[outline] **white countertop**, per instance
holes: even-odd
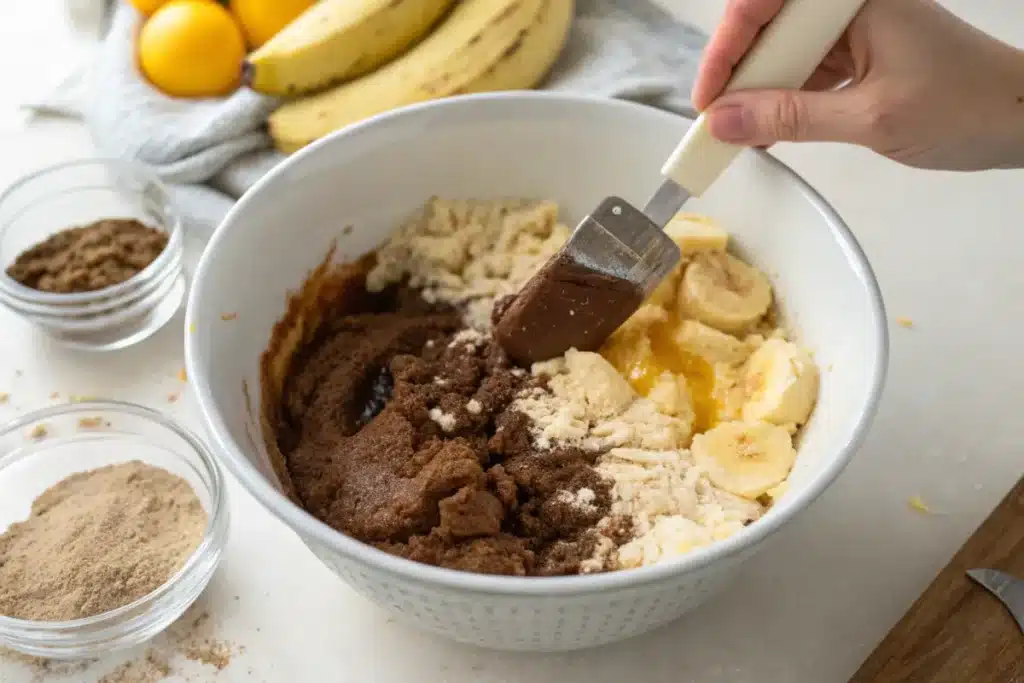
[[[1024,171],[965,174],[914,172],[857,149],[818,145],[776,150],[830,199],[856,232],[877,271],[891,317],[911,317],[913,330],[893,324],[890,375],[883,403],[867,443],[837,484],[749,567],[734,591],[677,623],[628,643],[567,655],[500,654],[463,647],[397,625],[338,580],[294,536],[231,481],[232,535],[222,566],[204,599],[211,601],[219,637],[245,647],[222,672],[196,665],[189,670],[191,681],[301,681],[464,683],[617,683],[624,680],[683,683],[843,683],[977,525],[1024,472],[1020,411],[1024,404],[1024,374],[1019,338],[1024,332]],[[84,355],[57,348],[8,311],[0,309],[0,392],[11,392],[10,404],[0,406],[0,421],[53,402],[49,395],[90,394],[135,401],[167,411],[201,431],[190,396],[170,405],[167,394],[183,388],[175,373],[183,366],[180,318],[140,347],[110,355]],[[59,0],[14,3],[0,23],[0,62],[5,68],[0,97],[0,188],[31,169],[92,153],[85,130],[68,121],[22,122],[15,105],[60,74],[75,52],[63,26]],[[947,0],[948,6],[1005,40],[1024,46],[1024,4],[1002,0]],[[682,16],[707,29],[715,22],[723,0],[662,0]],[[34,678],[31,669],[0,657],[0,682],[27,683]],[[117,662],[111,659],[78,674],[41,680],[94,681]],[[909,509],[908,498],[918,494],[940,514],[927,516]]]

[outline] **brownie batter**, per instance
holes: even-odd
[[[365,292],[365,276],[355,276],[346,286],[360,295],[343,297],[347,305],[327,312],[314,340],[296,355],[284,384],[276,439],[297,497],[311,513],[334,528],[388,552],[420,562],[471,572],[513,575],[555,575],[579,573],[581,562],[591,557],[600,538],[594,525],[609,514],[611,485],[591,467],[596,456],[575,449],[535,450],[526,416],[509,408],[518,392],[535,379],[512,365],[502,348],[464,329],[455,312],[428,308],[416,291],[397,289],[374,296]],[[573,495],[584,488],[594,492],[587,505],[573,504]],[[617,545],[623,534],[621,523],[614,526]]]
[[[493,323],[496,338],[512,359],[526,365],[560,356],[571,348],[583,351],[595,351],[643,303],[644,293],[634,283],[585,268],[560,252],[541,268],[516,296],[499,301],[494,310]]]

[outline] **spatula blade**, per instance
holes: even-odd
[[[680,261],[681,253],[674,241],[644,213],[619,197],[608,197],[578,225],[563,249],[563,254],[579,265],[594,271],[632,283],[647,297]]]

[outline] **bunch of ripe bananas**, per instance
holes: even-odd
[[[574,12],[574,0],[319,0],[245,58],[243,79],[255,91],[288,98],[270,117],[269,128],[278,150],[289,153],[344,126],[398,107],[459,94],[533,88],[546,76],[566,42]]]

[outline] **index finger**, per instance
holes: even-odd
[[[729,0],[722,20],[712,36],[705,50],[691,96],[694,106],[699,110],[705,109],[723,90],[731,77],[733,70],[750,48],[761,29],[769,23],[781,10],[786,0]]]

